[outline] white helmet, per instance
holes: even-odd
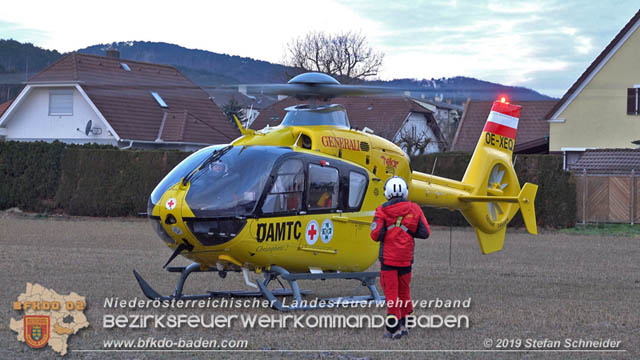
[[[408,189],[407,184],[403,178],[398,176],[395,176],[388,179],[385,184],[384,189],[384,197],[388,200],[394,197],[401,197],[406,199],[408,196]]]

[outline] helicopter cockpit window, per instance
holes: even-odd
[[[304,189],[304,169],[302,161],[294,159],[284,161],[277,172],[275,180],[270,190],[265,199],[262,209],[262,213],[275,213],[295,211],[301,210],[302,206],[302,197]]]
[[[290,107],[286,109],[287,113],[284,118],[281,124],[283,126],[304,126],[325,125],[349,128],[350,126],[346,111],[342,106],[337,105],[333,105],[318,107],[311,107],[307,105],[299,105],[301,106]]]
[[[170,172],[165,177],[155,188],[150,197],[150,202],[149,215],[154,207],[150,205],[156,205],[160,199],[169,187],[174,185],[209,157],[216,151],[222,149],[226,145],[214,145],[202,149],[192,154],[184,160]]]
[[[362,174],[357,172],[351,171],[349,175],[349,199],[348,204],[350,208],[357,208],[361,203],[367,184],[367,180],[366,176]]]
[[[234,146],[220,156],[208,161],[203,162],[200,168],[189,180],[190,188],[185,199],[189,207],[197,217],[245,216],[253,214],[259,199],[269,178],[273,165],[280,156],[292,150],[288,149],[264,146]]]
[[[335,168],[311,164],[309,166],[309,181],[308,204],[308,210],[329,209],[336,209],[338,206],[338,199],[339,179],[338,170]]]

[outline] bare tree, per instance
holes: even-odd
[[[240,105],[238,101],[232,98],[229,102],[223,105],[221,109],[226,117],[232,124],[236,124],[234,117],[235,114],[244,126],[247,120],[243,113],[243,109],[241,105]]]
[[[411,156],[416,155],[423,155],[431,141],[426,131],[418,131],[414,125],[409,128],[404,128],[398,135],[396,139],[396,144],[405,150],[406,153]]]
[[[306,35],[295,39],[287,44],[285,59],[285,64],[306,71],[318,71],[336,77],[343,82],[350,82],[354,80],[363,80],[377,75],[385,54],[373,50],[369,45],[365,36],[360,33],[350,32],[335,34],[327,34],[323,32],[311,32]]]

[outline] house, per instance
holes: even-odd
[[[227,143],[241,134],[236,127],[229,122],[207,93],[193,83],[173,67],[169,66],[120,59],[117,51],[111,50],[107,57],[74,53],[65,56],[31,78],[23,89],[0,117],[0,139],[22,141],[49,141],[58,140],[69,143],[90,143],[109,144],[120,147],[153,148],[169,148],[185,150],[194,150],[210,144]]]
[[[549,148],[550,152],[564,154],[566,169],[576,162],[586,149],[624,148],[636,148],[632,142],[640,139],[640,60],[640,30],[640,12],[639,10],[588,67],[546,116],[550,124],[550,139]]]
[[[521,110],[515,144],[514,153],[535,154],[544,154],[548,153],[549,143],[549,124],[546,120],[546,115],[555,105],[557,101],[553,100],[549,101],[514,101],[514,104],[522,106]],[[489,101],[476,101],[468,100],[465,105],[465,109],[457,129],[452,146],[452,151],[473,152],[482,133],[483,128],[491,110],[493,102]]]
[[[14,100],[10,100],[5,102],[1,104],[0,105],[0,118],[4,113],[9,107],[13,101]]]
[[[263,95],[247,95],[246,92],[241,92],[234,89],[214,88],[205,89],[211,98],[224,112],[226,107],[233,105],[239,107],[239,117],[245,127],[249,127],[257,117],[262,109],[271,105],[276,101],[270,97]]]
[[[452,104],[450,100],[444,102],[428,100],[424,98],[413,98],[414,101],[433,112],[435,120],[444,134],[444,136],[448,144],[451,144],[460,120],[464,110],[464,106],[460,105]]]
[[[352,128],[360,129],[369,128],[376,134],[385,138],[397,144],[409,153],[415,154],[422,153],[430,153],[444,151],[448,145],[435,119],[432,111],[422,106],[412,98],[403,97],[355,96],[357,97],[340,97],[332,99],[327,103],[341,104],[345,108]],[[286,114],[285,108],[292,106],[309,102],[289,97],[279,101],[263,110],[251,126],[254,129],[261,129],[266,126],[278,126]],[[319,104],[326,103],[318,100]]]

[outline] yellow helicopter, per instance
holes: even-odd
[[[409,157],[395,144],[370,132],[351,129],[345,109],[340,104],[291,106],[280,125],[259,130],[246,129],[235,119],[243,135],[229,144],[206,147],[191,155],[173,169],[152,192],[148,206],[148,214],[157,233],[174,252],[164,267],[181,275],[171,296],[160,296],[134,269],[134,274],[145,295],[152,299],[199,299],[217,296],[264,296],[279,310],[306,309],[310,306],[284,306],[278,298],[291,295],[299,305],[305,292],[300,290],[296,280],[354,279],[370,290],[370,295],[337,298],[331,301],[382,301],[375,285],[378,272],[365,272],[377,259],[380,244],[370,239],[370,226],[376,207],[385,201],[383,188],[386,180],[393,176],[402,176],[409,183],[409,199],[421,205],[460,211],[475,230],[483,254],[499,251],[503,246],[507,225],[520,208],[528,233],[537,234],[534,203],[538,185],[527,183],[521,188],[512,164],[512,155],[521,107],[502,100],[494,104],[463,179],[459,181],[412,171]],[[386,89],[341,84],[329,75],[306,72],[291,79],[288,84],[265,86],[269,92],[305,99],[327,99],[340,96],[385,93]],[[224,278],[229,271],[242,272],[246,284],[255,289],[251,291],[221,291],[190,295],[181,292],[190,272],[214,271]],[[186,267],[166,267],[178,254],[194,262]],[[268,284],[277,279],[287,280],[290,288],[270,289]],[[252,273],[265,275],[263,280],[251,280]]]

